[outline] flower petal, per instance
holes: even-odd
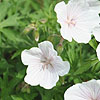
[[[81,88],[80,90],[81,84],[77,84],[73,86],[66,90],[65,95],[64,93],[64,97],[65,99],[63,100],[87,100],[89,99],[84,96],[86,96],[84,92],[82,94]]]
[[[64,1],[61,2],[56,5],[54,10],[57,14],[58,22],[61,23],[62,23],[66,20],[67,16],[66,9],[67,11],[66,6],[66,5]]]
[[[92,80],[90,81],[81,83],[83,84],[78,84],[74,85],[68,89],[67,90],[64,95],[65,99],[66,100],[89,100],[93,99],[94,100],[94,99],[98,100],[100,99],[97,99],[100,94],[99,95],[100,91],[100,84],[98,84],[96,80]]]
[[[81,29],[73,29],[72,31],[71,29],[73,39],[79,43],[88,43],[91,39],[91,32],[89,33],[88,31]]]
[[[40,83],[40,86],[44,87],[46,89],[50,89],[54,87],[55,85],[56,87],[56,83],[59,79],[59,77],[57,73],[54,68],[50,65],[48,65],[47,68],[46,67],[43,71],[43,75],[42,79]]]
[[[22,51],[21,56],[22,61],[24,65],[31,65],[35,63],[39,63],[42,56],[42,53],[40,49],[35,47],[31,48],[30,50],[26,50]]]
[[[98,59],[100,60],[100,44],[99,44],[96,50]]]
[[[57,56],[53,62],[52,61],[52,66],[53,64],[55,71],[59,74],[57,75],[63,76],[68,73],[70,69],[70,65],[68,61],[62,61],[61,57]]]
[[[32,66],[28,66],[27,70],[27,74],[24,79],[26,83],[27,83],[33,86],[39,85],[41,80],[42,74],[42,69],[41,71],[42,67],[42,66],[38,64],[39,65]]]
[[[39,43],[38,46],[41,50],[42,51],[44,56],[48,58],[50,55],[51,57],[51,54],[55,56],[57,55],[57,53],[54,49],[52,43],[48,41],[46,41]]]
[[[70,30],[66,27],[62,27],[60,31],[63,38],[71,42],[72,40],[71,34]]]

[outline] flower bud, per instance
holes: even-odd
[[[35,41],[38,42],[39,40],[39,32],[36,30],[34,34],[35,38]]]

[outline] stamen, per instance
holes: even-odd
[[[66,23],[67,23],[69,27],[71,26],[75,26],[76,24],[75,20],[74,19],[70,19],[68,16],[67,19]]]

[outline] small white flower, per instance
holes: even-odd
[[[97,54],[97,56],[100,62],[100,44],[99,44],[96,50]]]
[[[65,92],[64,96],[65,100],[100,100],[100,81],[98,80],[90,80],[92,81],[84,82],[81,84],[82,83],[78,84],[77,84],[71,87]]]
[[[52,43],[48,41],[46,41],[39,43],[38,46],[40,48],[34,47],[29,50],[24,50],[21,55],[21,58],[24,65],[28,65],[27,72],[27,74],[25,78],[25,82],[33,86],[39,85],[47,89],[50,89],[54,87],[55,85],[56,87],[56,82],[59,80],[59,76],[62,76],[68,73],[70,69],[70,65],[68,61],[62,61],[61,57],[59,56],[57,56],[57,52],[54,49]]]
[[[72,38],[79,43],[88,43],[91,38],[91,32],[94,27],[99,25],[100,20],[99,16],[95,10],[91,10],[87,7],[89,6],[83,6],[85,5],[79,2],[71,2],[71,1],[67,4],[66,4],[63,2],[58,3],[55,7],[55,9],[54,9],[57,14],[57,18],[58,18],[57,22],[60,23],[61,27],[61,34],[63,38],[71,42],[72,40]]]

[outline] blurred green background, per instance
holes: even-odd
[[[99,80],[100,76],[100,63],[97,58],[95,50],[98,43],[96,42],[94,38],[93,37],[89,44],[79,44],[77,43],[73,40],[71,43],[66,40],[64,40],[63,44],[59,45],[61,39],[60,30],[60,26],[57,22],[56,13],[54,12],[54,8],[56,4],[57,3],[61,1],[62,0],[0,0],[0,100],[64,100],[64,93],[67,88],[75,84],[80,82],[87,81],[94,78]],[[26,73],[26,70],[27,66],[24,66],[21,61],[21,56],[20,58],[21,52],[25,49],[30,49],[31,47],[35,47],[40,42],[45,40],[48,40],[52,42],[59,55],[61,56],[63,60],[67,60],[69,61],[71,65],[71,69],[69,73],[63,77],[60,77],[60,79],[58,83],[57,82],[57,86],[50,90],[46,90],[39,86],[35,86],[35,87],[30,86],[24,82],[24,77]],[[66,4],[69,1],[65,0]]]

